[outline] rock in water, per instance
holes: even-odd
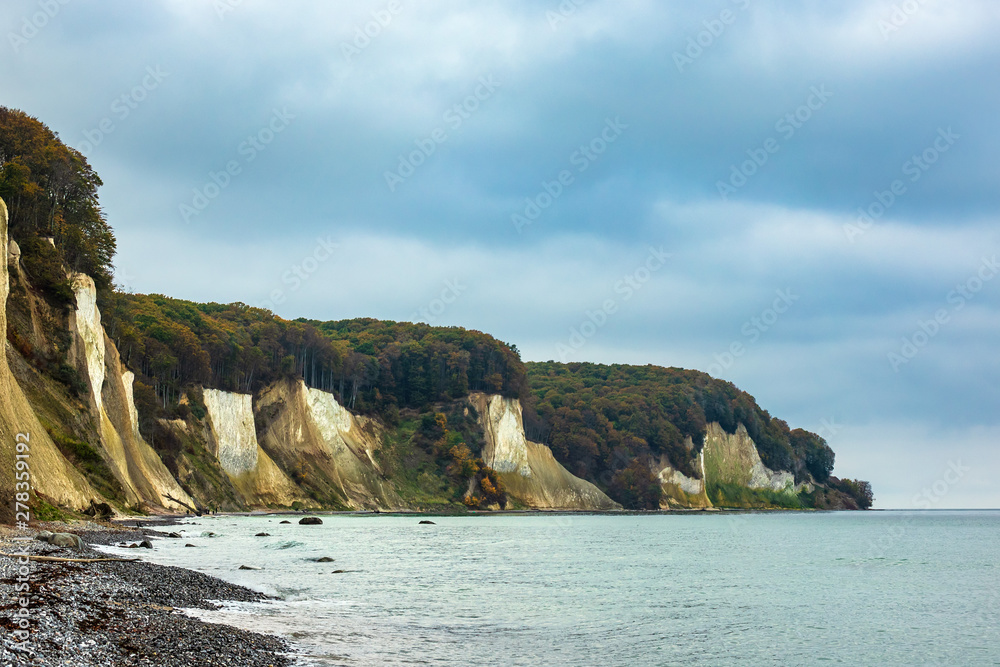
[[[299,520],[299,525],[322,525],[323,521],[318,517],[305,517]]]
[[[188,543],[183,546],[187,547],[196,547],[196,545],[189,543]]]
[[[141,548],[152,549],[153,547],[152,543],[148,540],[144,540],[140,542],[138,546]]]
[[[421,520],[418,524],[425,525],[436,525],[435,522],[428,520]]]
[[[287,520],[284,520],[279,523],[281,524],[290,524],[291,522]]]
[[[324,563],[334,562],[334,559],[329,557],[324,556],[315,560],[317,561],[315,562]]]
[[[265,532],[261,532],[256,534],[255,537],[263,537],[270,536],[270,534]]]
[[[258,571],[263,569],[264,568],[253,566],[241,565],[238,570],[245,570]]]
[[[169,538],[179,538],[183,537],[178,533],[176,532],[172,532],[167,534],[168,539]]]

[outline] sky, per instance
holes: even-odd
[[[524,359],[663,365],[704,370],[751,393],[773,415],[824,436],[837,453],[836,475],[871,480],[879,508],[1000,507],[1000,278],[1000,160],[1000,87],[1000,4],[988,1],[660,2],[641,0],[267,2],[254,0],[8,0],[0,6],[0,103],[38,117],[85,155],[104,181],[100,202],[117,235],[116,282],[128,291],[266,307],[283,317],[331,320],[362,316],[479,329],[517,346]]]

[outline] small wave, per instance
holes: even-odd
[[[304,546],[304,543],[299,541],[291,540],[292,541],[287,541],[265,546],[262,548],[269,549],[278,549],[280,550]]]

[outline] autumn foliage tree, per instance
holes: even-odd
[[[36,286],[52,299],[65,303],[73,298],[66,288],[64,267],[90,275],[103,293],[111,289],[112,282],[112,262],[116,248],[115,238],[99,205],[98,190],[102,183],[81,152],[67,146],[45,125],[22,111],[0,107],[0,195],[7,203],[10,219],[10,236],[21,245],[24,263]],[[54,247],[47,242],[47,238],[53,239]]]

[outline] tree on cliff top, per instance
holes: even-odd
[[[52,270],[56,262],[91,276],[101,291],[107,291],[112,285],[112,261],[116,248],[115,238],[99,205],[97,190],[103,183],[79,151],[65,145],[54,132],[37,119],[21,111],[0,106],[0,196],[6,201],[9,211],[10,236],[21,244],[25,265],[30,272],[61,277],[61,271]],[[32,275],[39,287],[57,292],[60,285],[50,285],[44,276]],[[56,254],[44,248],[42,238],[53,238]],[[61,286],[60,300],[65,300],[65,286]]]

